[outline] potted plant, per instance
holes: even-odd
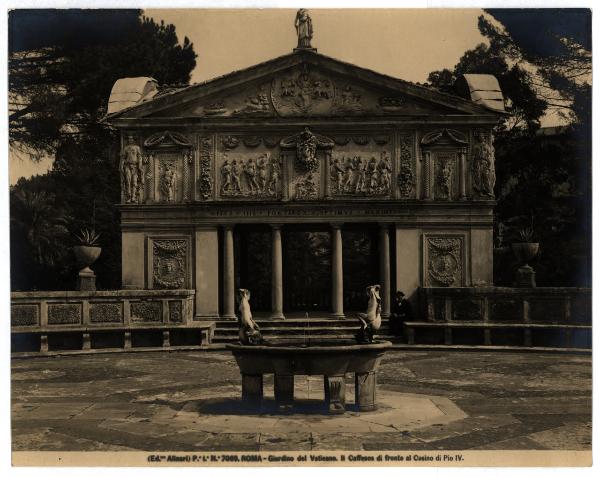
[[[73,247],[73,251],[77,260],[78,266],[80,269],[78,277],[78,290],[95,290],[95,274],[89,267],[97,260],[100,255],[102,248],[97,244],[101,234],[96,233],[94,229],[90,229],[83,227],[78,234],[74,234],[79,244]]]
[[[535,234],[532,226],[520,229],[518,236],[518,240],[512,243],[511,247],[520,265],[517,271],[517,286],[522,287],[535,287],[535,272],[528,262],[535,258],[539,251],[539,242],[535,241]]]

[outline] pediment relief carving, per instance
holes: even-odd
[[[466,146],[468,143],[468,139],[462,132],[451,129],[442,129],[440,130],[432,131],[424,135],[421,140],[421,145],[424,146],[440,145],[445,144],[452,144],[460,146]]]
[[[192,148],[192,143],[185,136],[179,133],[170,131],[165,131],[163,132],[156,133],[147,138],[144,142],[144,146],[148,148]]]

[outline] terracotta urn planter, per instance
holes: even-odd
[[[97,260],[100,255],[102,248],[97,246],[91,246],[79,245],[73,247],[73,249],[78,265],[81,268],[80,272],[93,273],[89,267]]]

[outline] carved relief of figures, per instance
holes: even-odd
[[[338,95],[337,103],[335,109],[341,112],[354,112],[362,110],[361,95],[353,85],[346,84]]]
[[[248,96],[245,101],[245,106],[241,109],[235,110],[233,114],[266,114],[271,112],[270,103],[266,85],[263,84],[258,87],[258,92],[254,95]]]
[[[280,191],[280,185],[281,167],[278,159],[271,159],[269,153],[264,153],[256,159],[250,157],[246,163],[243,159],[230,161],[227,154],[223,154],[223,161],[220,169],[221,179],[221,196],[226,197],[277,197]]]
[[[480,196],[494,198],[495,177],[494,154],[494,149],[487,137],[482,132],[478,132],[475,137],[476,141],[473,147],[472,178],[473,190]]]
[[[318,196],[318,191],[313,172],[309,172],[305,177],[296,183],[295,190],[295,199],[303,200],[312,199],[316,199]]]
[[[332,193],[338,195],[352,195],[356,194],[379,195],[386,195],[390,193],[391,175],[392,169],[388,153],[384,151],[380,153],[379,161],[374,155],[368,159],[364,159],[360,156],[347,157],[343,156],[334,158],[331,164],[330,171],[332,183]]]
[[[174,162],[165,162],[163,166],[163,171],[161,179],[161,197],[167,202],[173,202],[175,194],[176,167]]]
[[[438,169],[438,173],[437,177],[438,185],[438,192],[436,195],[437,198],[448,199],[452,199],[452,175],[453,171],[452,162],[449,160],[441,160]]]
[[[427,237],[427,252],[428,260],[427,269],[428,273],[427,278],[427,286],[462,286],[462,237]]]
[[[143,159],[141,149],[135,142],[133,136],[128,136],[127,143],[124,147],[120,155],[119,171],[121,175],[122,189],[123,197],[126,203],[136,203],[141,202],[140,195],[143,194],[145,179],[143,172]]]

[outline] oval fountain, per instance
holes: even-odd
[[[246,405],[260,406],[263,400],[263,378],[265,374],[274,374],[275,400],[281,410],[290,410],[294,403],[294,376],[303,375],[312,376],[319,375],[324,376],[325,401],[330,414],[343,414],[346,408],[345,375],[353,372],[355,376],[355,404],[358,411],[374,411],[377,407],[377,372],[384,353],[393,346],[390,342],[372,339],[380,324],[379,305],[379,285],[366,288],[370,303],[367,312],[361,317],[362,326],[356,341],[346,340],[312,340],[308,338],[296,340],[280,340],[269,342],[263,341],[258,327],[252,319],[249,302],[250,293],[243,289],[238,290],[240,331],[240,344],[228,344],[227,348],[232,352],[240,369],[242,380],[242,400]]]

